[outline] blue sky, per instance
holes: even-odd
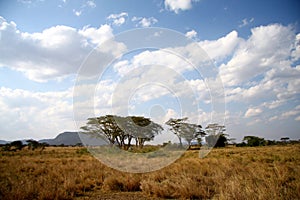
[[[193,56],[197,48],[179,45],[179,41],[164,49],[144,49],[128,52],[128,46],[117,39],[119,34],[138,28],[158,27],[176,31],[191,40],[205,51],[217,70],[216,77],[220,78],[225,99],[225,107],[224,114],[227,131],[231,136],[240,140],[246,135],[255,135],[277,140],[284,136],[299,140],[300,120],[300,28],[299,1],[270,0],[262,1],[212,0],[124,0],[101,1],[83,0],[79,1],[61,0],[20,0],[16,1],[0,1],[0,110],[2,114],[0,118],[0,139],[12,140],[24,138],[38,139],[55,137],[60,132],[78,129],[73,118],[73,107],[82,109],[83,114],[88,108],[98,115],[112,113],[119,114],[125,110],[130,114],[138,114],[151,117],[161,124],[170,117],[188,116],[191,122],[198,122],[204,126],[219,119],[212,119],[213,114],[211,94],[213,90],[208,85],[208,77],[201,76],[184,61],[171,52],[186,54],[186,60],[196,60]],[[85,82],[85,85],[75,85],[80,67],[91,51],[109,39],[111,43],[100,50],[110,55],[124,55],[108,66],[103,77],[97,77],[97,84]],[[96,88],[96,94],[94,100],[94,105],[73,101],[74,89],[83,95]],[[141,70],[147,65],[153,65],[150,69]],[[84,115],[77,125],[84,122]],[[216,83],[210,80],[211,87]]]

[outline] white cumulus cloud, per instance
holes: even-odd
[[[128,16],[128,13],[124,12],[117,14],[110,14],[107,18],[108,20],[112,20],[113,24],[119,26],[125,23],[126,20]]]
[[[191,31],[186,32],[185,36],[190,39],[195,39],[197,36],[197,32],[195,30],[191,30]]]
[[[200,41],[199,44],[202,48],[206,51],[210,58],[220,60],[218,59],[222,59],[227,56],[232,55],[234,51],[241,42],[242,41],[241,38],[238,37],[238,33],[235,31],[233,31],[227,34],[227,35],[216,40],[208,40]]]
[[[178,14],[181,9],[183,11],[188,10],[192,8],[192,0],[165,0],[164,3],[166,9],[174,12],[177,14]]]
[[[8,22],[2,17],[0,17],[0,33],[1,37],[0,46],[0,66],[5,66],[23,73],[31,80],[43,82],[52,79],[62,78],[72,74],[75,74],[86,57],[94,47],[113,37],[112,29],[109,25],[105,24],[97,28],[86,26],[79,30],[68,26],[54,26],[44,30],[41,32],[30,33],[22,32],[17,29],[17,25],[13,22]],[[111,42],[105,49],[103,46],[99,53],[103,52],[115,55],[124,50],[125,46],[111,40]]]
[[[246,111],[245,116],[246,117],[252,117],[257,116],[262,113],[262,110],[259,108],[250,108]]]
[[[135,17],[135,15],[132,19],[133,22],[137,22],[137,26],[145,27],[149,27],[157,23],[159,21],[156,18],[152,17],[147,18],[143,17]]]

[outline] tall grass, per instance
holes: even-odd
[[[198,151],[187,151],[178,161],[159,171],[143,174],[131,174],[120,172],[105,166],[91,156],[84,148],[66,147],[46,148],[43,152],[24,150],[17,152],[0,152],[0,199],[71,199],[89,196],[94,198],[93,193],[110,194],[117,192],[124,195],[125,199],[130,198],[130,194],[142,194],[152,198],[207,199],[300,199],[300,145],[247,148],[228,148],[214,149],[206,158],[198,159]]]

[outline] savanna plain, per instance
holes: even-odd
[[[186,151],[180,159],[163,169],[148,173],[134,174],[118,171],[106,166],[96,159],[83,147],[47,147],[42,151],[33,151],[26,149],[14,152],[0,152],[0,199],[20,200],[25,199],[150,199],[271,199],[300,199],[300,144],[288,145],[277,146],[247,147],[236,147],[214,148],[205,158],[199,158],[199,151],[195,150]]]

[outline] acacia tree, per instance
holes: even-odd
[[[196,139],[198,142],[198,144],[200,139],[201,141],[201,137],[205,135],[205,133],[202,129],[202,126],[200,125],[193,124],[183,122],[185,123],[181,123],[178,130],[181,136],[188,144],[188,146],[190,146],[192,141]]]
[[[218,135],[223,134],[226,130],[224,125],[220,125],[216,123],[212,123],[214,124],[208,124],[205,129],[206,133],[209,135]]]
[[[142,148],[145,142],[145,141],[149,141],[153,139],[153,138],[164,129],[160,125],[153,122],[148,118],[143,117],[139,116],[130,116],[124,117],[112,115],[103,116],[94,118],[89,118],[86,126],[80,127],[85,133],[95,137],[99,137],[108,140],[111,145],[116,145],[124,149],[128,149],[131,145],[132,138],[136,140],[136,145]]]
[[[192,140],[201,140],[201,137],[205,135],[205,133],[202,129],[202,127],[203,126],[189,123],[186,122],[188,118],[187,117],[185,118],[179,119],[175,119],[171,118],[165,123],[171,127],[170,130],[178,137],[180,144],[181,147],[182,145],[182,139],[183,139],[187,142],[190,147]]]
[[[280,138],[281,141],[285,143],[291,138],[288,137],[284,137]]]
[[[205,133],[206,131],[207,135],[205,139],[208,145],[208,146],[213,147],[213,146],[218,147],[225,147],[228,141],[227,136],[229,135],[224,133],[226,130],[224,125],[220,125],[216,123],[212,123],[214,124],[209,124],[205,129]]]
[[[99,117],[92,118],[88,118],[88,122],[87,122],[86,126],[82,126],[81,128],[84,132],[83,133],[87,134],[93,137],[105,139],[107,139],[111,145],[117,145],[120,147],[124,146],[124,143],[125,137],[122,130],[118,125],[116,122],[116,118],[118,118],[118,116],[111,115],[108,115]]]
[[[188,119],[186,116],[185,118],[179,119],[175,119],[171,118],[166,122],[164,123],[169,126],[170,126],[170,130],[177,136],[179,140],[180,146],[182,146],[182,137],[179,130],[182,123],[183,123]]]
[[[22,149],[24,146],[22,142],[23,141],[16,140],[18,141],[14,141],[10,143],[8,143],[3,146],[3,150],[6,151],[13,151],[22,150]]]
[[[32,140],[31,139],[26,141],[28,146],[28,149],[33,150],[38,149],[39,147],[40,151],[43,151],[47,145],[47,143],[39,143],[38,141]]]
[[[128,140],[135,139],[136,145],[136,146],[141,148],[143,147],[145,142],[153,140],[155,136],[159,134],[163,129],[162,126],[152,121],[148,118],[146,118],[142,116],[129,116],[125,118],[124,117],[120,124],[128,137]]]
[[[15,150],[22,150],[23,146],[24,148],[23,142],[18,140],[19,141],[14,141],[10,143],[10,146],[15,148],[13,149]]]

